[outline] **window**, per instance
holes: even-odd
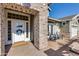
[[[12,21],[8,20],[8,40],[11,40],[12,36],[11,35],[11,22]]]
[[[26,38],[28,38],[28,23],[26,21]]]
[[[58,23],[60,24],[60,27],[64,27],[63,26],[62,22]]]
[[[48,26],[48,35],[54,34],[53,33],[53,26],[54,25],[50,24]]]
[[[51,25],[51,34],[53,34],[53,25]]]
[[[79,24],[79,19],[78,22]]]
[[[49,24],[48,26],[48,36],[49,34]]]
[[[16,14],[10,13],[8,13],[8,18],[13,19],[19,19],[24,20],[28,20],[28,17],[23,15]]]

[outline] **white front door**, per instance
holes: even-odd
[[[26,41],[30,40],[29,34],[30,30],[28,33],[27,28],[29,31],[28,27],[30,26],[26,25],[29,23],[23,20],[13,20],[12,23],[12,39],[13,43],[16,42],[22,41]]]

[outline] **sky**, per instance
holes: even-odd
[[[53,3],[51,4],[50,4],[49,8],[50,6],[51,10],[49,13],[49,17],[56,18],[57,19],[62,18],[66,16],[77,14],[79,14],[79,3]]]

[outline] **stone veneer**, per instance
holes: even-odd
[[[48,37],[47,39],[48,35],[47,36],[48,32],[48,5],[47,4],[39,3],[32,3],[31,6],[31,8],[38,10],[39,12],[40,13],[36,14],[34,21],[34,44],[38,49],[42,49],[47,48],[48,44]]]
[[[4,10],[1,6],[0,8],[0,55],[4,55],[5,53],[5,19],[6,15],[5,12],[5,8]]]
[[[48,35],[47,35],[48,34],[48,5],[47,4],[44,5],[44,4],[43,4],[42,3],[40,4],[40,3],[37,3],[38,4],[34,3],[34,4],[31,4],[31,7],[30,8],[32,8],[31,10],[33,9],[36,9],[36,10],[33,10],[35,12],[36,11],[36,13],[33,14],[33,13],[29,13],[34,15],[34,44],[39,49],[47,48],[48,45]],[[6,9],[5,8],[12,9],[12,7],[11,6],[13,6],[13,10],[16,9],[18,11],[19,10],[17,5],[17,3],[16,6],[17,6],[17,9],[15,8],[15,4],[13,5],[13,4],[3,4],[3,6],[1,6],[1,4],[0,4],[0,55],[4,55],[5,54],[5,40],[7,39],[5,37],[6,35],[5,33],[6,33],[6,29],[5,29],[6,27],[5,26],[6,26],[6,23],[5,23],[6,21],[5,20],[6,20]],[[7,7],[3,7],[3,6],[7,6]],[[23,13],[25,12],[26,13],[25,11],[23,11]],[[21,8],[22,6],[19,6]],[[24,10],[27,10],[24,8]],[[9,5],[10,5],[10,6]],[[8,6],[9,6],[9,7]],[[23,9],[23,8],[22,8]],[[22,10],[21,11],[22,11]],[[37,11],[36,10],[37,10]],[[38,12],[38,13],[37,13]]]

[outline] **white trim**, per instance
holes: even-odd
[[[29,19],[25,21],[25,20],[23,21],[28,22],[28,26],[29,34],[28,32],[29,39],[30,39],[30,15],[25,14],[28,18]],[[6,45],[9,44],[13,43],[12,44],[14,43],[12,39],[12,41],[8,41],[8,29],[7,31],[7,36]],[[8,20],[11,20],[11,29],[12,27],[12,20],[19,20],[17,19],[11,19],[7,18],[7,30],[8,28]],[[28,41],[32,41],[31,40],[28,40]],[[11,31],[12,33],[12,28]],[[21,15],[23,15],[22,13]],[[25,41],[27,41],[26,39]]]
[[[11,44],[11,41],[8,41],[8,19],[6,25],[7,26],[6,29],[7,30],[6,33],[7,35],[6,36],[5,45],[10,44]],[[12,21],[11,20],[11,25],[12,25]],[[9,18],[9,20],[10,20],[10,19]],[[12,32],[12,31],[11,30],[11,32]],[[11,27],[12,27],[12,26],[11,26]]]

